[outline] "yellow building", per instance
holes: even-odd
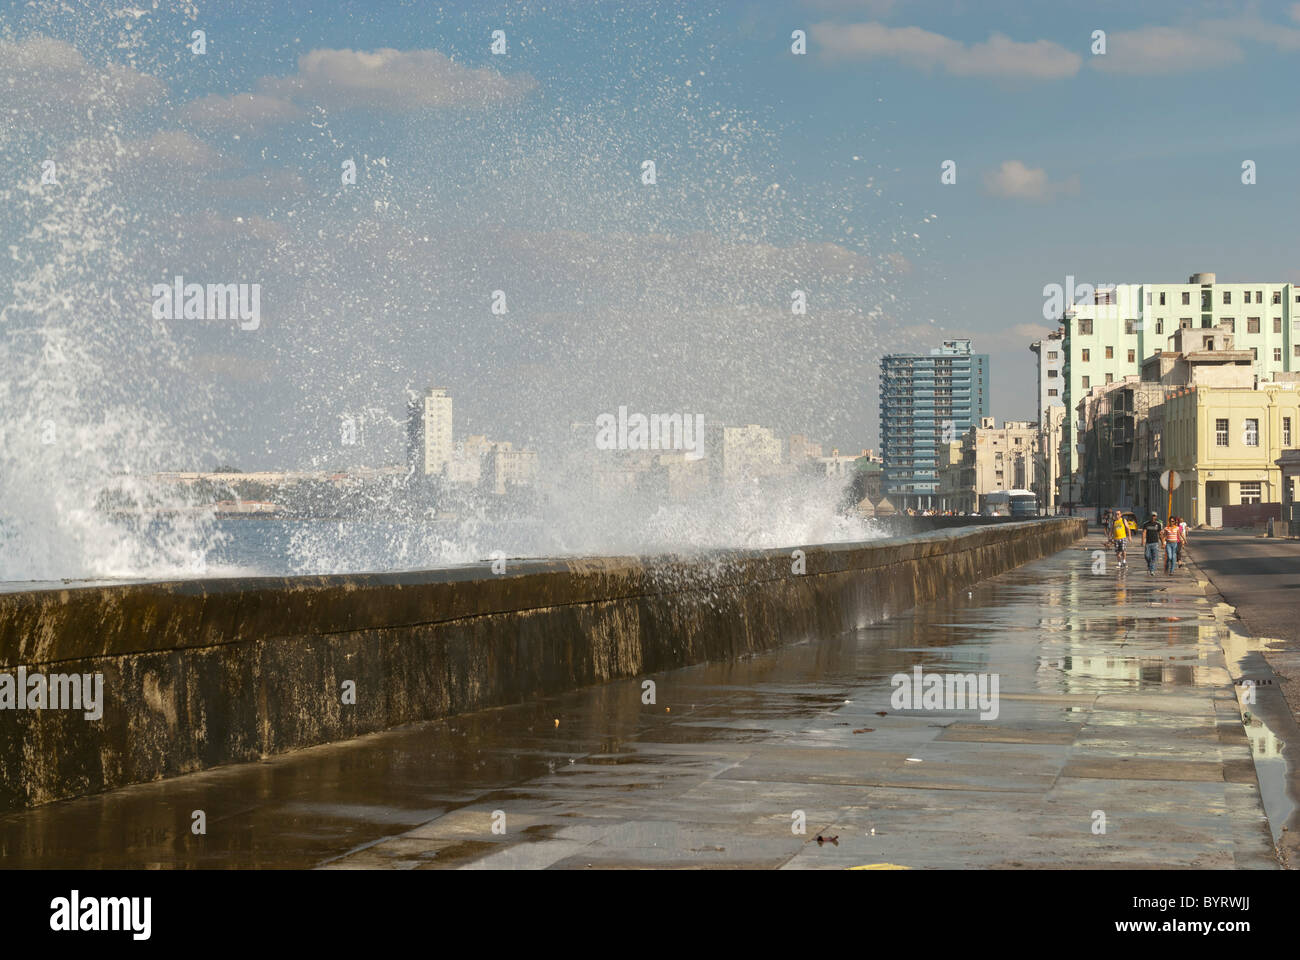
[[[1171,393],[1164,403],[1164,426],[1161,441],[1165,466],[1178,472],[1182,482],[1173,497],[1173,512],[1195,525],[1208,524],[1213,508],[1255,503],[1279,503],[1283,500],[1280,469],[1275,462],[1284,450],[1294,445],[1300,424],[1300,397],[1292,384],[1265,382],[1255,387],[1191,387]]]

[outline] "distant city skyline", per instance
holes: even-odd
[[[1222,282],[1298,279],[1289,227],[1300,211],[1291,173],[1299,131],[1289,121],[1300,53],[1300,6],[1291,3],[1094,5],[936,0],[558,9],[472,2],[392,4],[324,18],[303,0],[257,15],[235,9],[153,10],[72,19],[34,4],[0,14],[0,103],[14,120],[3,158],[29,184],[5,189],[0,241],[26,252],[32,223],[48,219],[96,242],[46,279],[20,258],[10,322],[58,330],[61,317],[38,317],[47,280],[78,314],[119,311],[73,332],[123,370],[122,396],[141,383],[178,422],[184,455],[232,460],[249,468],[304,465],[334,457],[339,418],[363,416],[389,459],[403,456],[404,389],[422,389],[431,362],[459,376],[468,432],[542,443],[562,439],[568,424],[616,408],[692,410],[726,422],[756,421],[850,449],[876,446],[880,356],[967,337],[1006,374],[990,385],[991,413],[1001,419],[1036,418],[1038,386],[1023,351],[1052,332],[1044,288],[1073,276],[1098,284],[1144,278],[1175,284],[1191,270],[1214,269]],[[154,310],[149,293],[179,277],[205,288],[204,310]],[[249,320],[230,319],[230,287],[249,291]]]

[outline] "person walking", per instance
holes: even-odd
[[[1172,575],[1175,571],[1179,537],[1179,529],[1175,517],[1170,517],[1167,523],[1162,529],[1160,535],[1160,542],[1164,545],[1165,559],[1165,574]]]
[[[1188,534],[1188,524],[1181,516],[1176,518],[1180,530],[1177,555],[1178,567],[1184,567],[1184,555]]]
[[[1114,542],[1116,555],[1117,567],[1126,568],[1126,551],[1129,533],[1123,517],[1117,513],[1109,514],[1113,519],[1107,536]]]
[[[1145,559],[1147,564],[1149,576],[1155,576],[1155,565],[1160,549],[1162,527],[1155,512],[1152,512],[1148,521],[1143,527]]]
[[[1103,512],[1101,519],[1101,526],[1105,533],[1108,548],[1113,543],[1114,537],[1113,525],[1111,512],[1109,508]]]

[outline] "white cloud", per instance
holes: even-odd
[[[1078,194],[1080,184],[1077,176],[1073,176],[1064,181],[1052,182],[1043,168],[1030,168],[1017,159],[1003,162],[996,170],[986,172],[983,179],[986,192],[997,197],[1043,202],[1059,194]]]
[[[1300,29],[1268,22],[1254,16],[1234,19],[1208,20],[1181,26],[1153,26],[1107,34],[1107,54],[1090,58],[1093,67],[1104,72],[1134,75],[1150,75],[1184,73],[1241,62],[1247,57],[1241,41],[1268,46],[1283,52],[1300,50]],[[1292,9],[1293,18],[1300,4]]]
[[[110,63],[102,67],[89,64],[76,47],[63,41],[37,35],[16,43],[0,39],[0,107],[27,114],[39,121],[51,120],[50,111],[98,107],[112,109],[146,106],[164,97],[166,87],[158,80],[133,68]]]
[[[1014,77],[1049,79],[1071,76],[1079,71],[1081,56],[1052,41],[1019,42],[997,33],[992,34],[987,41],[970,45],[918,27],[894,28],[875,22],[848,25],[821,23],[812,26],[811,33],[824,55],[831,59],[895,59],[911,66],[929,70],[940,68],[955,76]]]
[[[231,180],[207,180],[204,185],[208,195],[215,198],[236,200],[246,204],[270,204],[290,200],[304,194],[307,186],[298,174],[287,169],[270,168]]]
[[[818,9],[838,11],[850,11],[860,13],[864,12],[872,16],[881,17],[886,16],[892,12],[896,4],[895,0],[805,0],[805,5]]]
[[[182,119],[202,128],[253,132],[267,127],[300,119],[304,114],[301,108],[289,101],[276,97],[250,93],[242,93],[227,97],[213,94],[187,104],[182,109]]]
[[[191,170],[211,170],[224,166],[227,162],[221,153],[204,142],[183,131],[159,131],[146,140],[133,142],[123,146],[124,153],[129,160],[168,167],[182,167]]]
[[[1106,55],[1092,58],[1093,67],[1106,72],[1133,74],[1158,74],[1197,70],[1239,61],[1244,54],[1238,44],[1226,36],[1212,34],[1198,27],[1185,28],[1181,27],[1151,26],[1129,31],[1108,34]]]
[[[465,67],[436,50],[399,51],[394,49],[382,49],[371,52],[342,49],[316,49],[298,58],[298,72],[284,78],[264,78],[258,86],[264,95],[337,109],[380,109],[396,111],[436,107],[485,105],[517,98],[537,86],[530,74],[504,75],[493,69]]]

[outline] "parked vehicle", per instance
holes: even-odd
[[[1021,489],[994,491],[983,496],[981,514],[985,516],[1001,516],[1023,518],[1036,518],[1038,514],[1038,498],[1032,491]]]

